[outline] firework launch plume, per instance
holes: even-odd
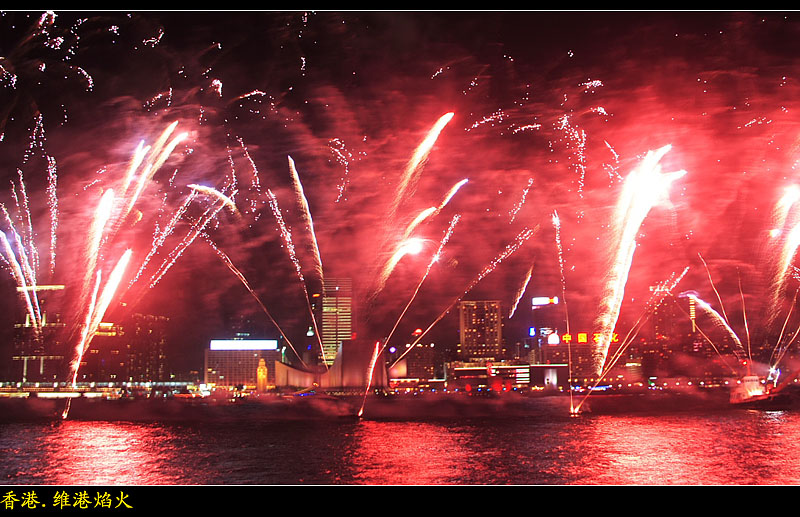
[[[393,219],[400,205],[415,189],[423,167],[429,155],[441,132],[452,119],[455,113],[450,112],[442,116],[434,125],[430,130],[425,138],[416,149],[406,167],[400,182],[392,205],[389,211],[389,222]]]
[[[323,363],[327,366],[323,344],[314,313],[312,309],[305,278],[302,272],[302,268],[296,253],[291,231],[285,221],[279,208],[277,198],[271,190],[267,189],[268,200],[274,216],[279,226],[281,235],[284,241],[285,247],[293,264],[303,291],[307,307],[317,339]]]
[[[665,196],[671,183],[678,178],[685,175],[685,171],[661,173],[660,159],[672,148],[668,145],[654,151],[649,151],[640,164],[629,175],[625,181],[616,209],[613,228],[617,251],[607,274],[600,314],[596,321],[601,337],[597,347],[595,364],[598,373],[602,371],[607,356],[611,338],[619,316],[629,272],[637,244],[637,236],[640,226],[653,206]]]
[[[65,315],[68,326],[66,338],[75,338],[74,355],[70,363],[69,378],[74,389],[79,381],[79,368],[103,320],[145,271],[149,262],[168,242],[179,221],[187,216],[189,206],[202,193],[208,201],[201,216],[192,220],[188,232],[170,250],[151,278],[148,288],[158,282],[182,253],[210,223],[224,207],[233,205],[231,198],[222,190],[191,185],[191,192],[171,215],[166,226],[157,226],[149,249],[140,253],[134,246],[137,231],[147,228],[139,223],[144,215],[138,206],[154,177],[186,135],[173,136],[178,122],[169,125],[151,147],[140,143],[134,152],[120,181],[102,187],[87,227],[83,245],[76,248],[80,254],[71,263],[78,268],[70,276],[68,282],[75,295],[74,304],[56,309],[73,312]],[[0,232],[0,255],[15,282],[31,326],[39,332],[44,321],[37,297],[39,262],[34,240],[31,199],[20,170],[17,184],[12,183],[11,193],[18,215],[14,219],[4,205],[0,205],[8,232]],[[56,258],[55,247],[58,224],[58,199],[55,161],[47,155],[47,180],[44,201],[50,208],[50,259],[47,267],[54,275]],[[125,283],[135,257],[145,257],[133,279]],[[23,233],[19,233],[15,221],[22,225]],[[62,416],[67,417],[69,405]]]
[[[288,161],[292,179],[292,183],[305,226],[310,237],[312,250],[314,259],[314,267],[321,281],[323,278],[323,268],[321,255],[307,198],[306,198],[302,184],[293,159],[289,155]]]

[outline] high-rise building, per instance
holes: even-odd
[[[343,341],[347,341],[353,338],[354,325],[353,316],[353,298],[352,281],[348,278],[325,278],[323,287],[322,306],[322,342],[324,354],[324,361],[328,366],[332,365],[341,347]]]
[[[505,355],[502,337],[502,322],[501,305],[499,301],[463,301],[459,303],[460,321],[460,359],[464,361],[497,360],[503,359]]]
[[[79,370],[78,381],[93,382],[151,382],[166,381],[168,377],[166,350],[169,319],[162,316],[133,313],[119,322],[102,322],[84,355]]]

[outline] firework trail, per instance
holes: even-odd
[[[132,160],[121,191],[121,196],[128,199],[118,219],[119,224],[123,223],[148,184],[155,174],[169,157],[177,145],[187,137],[187,133],[181,133],[167,143],[178,124],[177,120],[169,125],[162,133],[151,148],[140,144]],[[136,171],[141,171],[140,176],[136,178]]]
[[[26,242],[21,236],[11,216],[4,205],[0,204],[0,209],[9,228],[8,232],[13,235],[16,246],[16,252],[9,242],[6,235],[3,235],[3,250],[5,254],[3,260],[9,267],[12,277],[17,285],[18,290],[25,293],[23,297],[26,303],[31,323],[38,331],[41,323],[41,318],[36,289],[37,281],[37,273],[30,260],[35,253],[35,248],[31,239],[27,241],[30,248],[26,251]],[[17,219],[23,226],[30,220],[29,216],[24,217],[20,214]],[[30,230],[24,229],[22,233],[34,233]],[[21,210],[18,203],[17,210]]]
[[[738,281],[741,301],[742,307],[742,312],[743,322],[747,340],[747,348],[746,352],[749,360],[748,365],[752,363],[751,348],[750,333],[746,314],[745,299],[744,294],[742,288],[741,278],[739,275]]]
[[[728,321],[728,319],[720,294],[717,289],[710,272],[710,270],[705,260],[699,252],[698,256],[702,262],[707,273],[708,278],[711,286],[718,300],[725,321]]]
[[[315,268],[320,279],[323,280],[323,269],[321,255],[314,228],[314,226],[308,202],[293,159],[289,155],[288,159],[289,167],[292,177],[294,190],[297,198],[297,202],[303,216],[303,219],[310,237],[312,245],[315,263]]]
[[[437,207],[431,207],[422,211],[406,228],[400,243],[395,251],[389,258],[379,273],[376,286],[373,290],[370,299],[374,299],[380,291],[382,291],[388,279],[398,263],[406,254],[418,254],[421,250],[423,240],[418,238],[411,238],[410,235],[423,221],[440,213],[443,208],[447,205],[464,184],[468,183],[468,179],[463,179],[457,183],[451,188]]]
[[[651,297],[645,305],[641,314],[637,320],[622,340],[621,345],[613,354],[609,363],[605,368],[598,382],[610,371],[639,332],[644,324],[653,312],[663,301],[667,296],[671,296],[673,291],[686,275],[689,270],[688,266],[679,274],[672,273],[669,278],[658,283],[654,288]]]
[[[213,187],[194,184],[189,184],[186,186],[196,191],[214,198],[221,201],[223,205],[229,208],[232,213],[236,213],[237,209],[236,205],[232,199]]]
[[[307,368],[307,366],[300,355],[294,347],[291,341],[277,322],[273,317],[261,299],[250,285],[243,273],[236,267],[226,253],[222,251],[204,232],[203,237],[230,271],[239,279],[254,299],[271,322],[278,330],[286,342],[303,366]]]
[[[416,345],[452,308],[482,280],[491,273],[507,258],[516,252],[531,237],[538,232],[538,226],[532,229],[528,228],[521,231],[513,241],[507,245],[505,249],[480,271],[472,281],[468,285],[462,293],[457,296],[435,320],[422,332],[405,352],[399,357],[395,361],[392,366],[396,364],[406,356]]]
[[[772,227],[769,234],[774,252],[774,263],[771,270],[770,289],[770,300],[767,316],[767,327],[772,324],[780,311],[780,299],[784,292],[786,282],[791,272],[791,265],[800,242],[800,226],[797,222],[798,214],[798,201],[800,201],[800,187],[792,185],[785,189],[784,193],[776,203],[772,210],[771,219]]]
[[[55,159],[48,157],[48,184],[47,189],[51,223],[50,226],[50,272],[51,276],[55,274],[57,233],[58,225],[58,212],[57,181],[57,169]]]
[[[92,296],[81,337],[76,349],[76,357],[72,363],[72,385],[74,390],[76,386],[79,367],[85,352],[91,342],[117,291],[132,254],[132,250],[128,249],[123,254],[111,273],[99,296],[102,275],[101,271],[97,270],[95,286],[92,292]]]
[[[3,258],[5,263],[9,266],[11,274],[17,285],[17,289],[21,297],[25,303],[26,309],[33,326],[38,330],[40,328],[39,321],[30,293],[35,293],[35,290],[29,290],[26,280],[15,254],[5,234],[6,233],[0,232],[0,239],[2,243],[3,250],[5,254]]]
[[[570,334],[569,316],[567,307],[566,294],[565,266],[563,248],[561,237],[561,220],[556,210],[553,211],[552,221],[555,231],[555,238],[558,254],[559,268],[562,291],[562,298],[565,314],[566,333]]]
[[[425,209],[408,225],[403,235],[402,240],[408,239],[411,234],[422,222],[431,217],[438,215],[441,211],[450,201],[460,189],[463,185],[467,183],[469,179],[463,179],[454,185],[445,196],[439,205]]]
[[[411,233],[415,230],[417,226],[437,212],[437,207],[429,207],[429,208],[422,210],[414,220],[408,225],[403,235],[402,240],[405,240],[409,238]]]
[[[371,360],[368,367],[367,378],[367,386],[362,402],[361,406],[357,414],[359,418],[363,415],[367,395],[371,386],[375,366],[378,358],[380,354],[380,341],[375,342],[375,346]]]
[[[529,178],[528,182],[526,186],[522,192],[521,198],[517,204],[513,208],[510,213],[510,223],[513,223],[517,215],[517,214],[524,204],[528,193],[533,184],[533,178]]]
[[[200,235],[203,230],[213,221],[226,205],[222,203],[218,204],[214,204],[206,208],[203,213],[197,220],[193,221],[185,236],[171,250],[158,269],[152,276],[148,284],[150,288],[154,287],[169,270],[183,253]]]
[[[368,368],[368,380],[360,409],[358,413],[359,417],[363,415],[367,395],[372,385],[372,379],[375,365],[379,357],[386,349],[398,326],[415,299],[421,287],[427,278],[434,264],[438,262],[444,247],[449,241],[455,226],[460,219],[460,215],[456,214],[453,218],[441,241],[437,250],[433,255],[423,275],[417,285],[412,295],[388,335],[383,342],[382,348],[380,341],[376,342],[376,347],[372,359]]]
[[[528,270],[524,279],[520,287],[517,292],[513,305],[509,313],[508,319],[511,319],[515,313],[519,303],[526,290],[529,283],[531,279],[534,266],[533,263]]]
[[[442,116],[433,126],[422,143],[418,146],[407,165],[400,183],[393,203],[388,213],[390,222],[395,215],[399,206],[406,197],[409,191],[413,193],[420,175],[423,167],[429,155],[441,132],[454,116],[454,113],[450,112]]]
[[[794,303],[792,303],[785,319],[780,333],[770,357],[769,362],[772,368],[776,368],[792,341],[790,341],[786,346],[781,349],[781,345],[786,328],[790,319],[799,294],[800,294],[800,287],[795,293]],[[775,360],[776,353],[779,355]],[[797,337],[797,332],[793,335]]]
[[[19,183],[19,200],[17,197],[16,190],[12,183],[12,193],[17,205],[18,213],[24,216],[24,220],[22,226],[24,233],[25,248],[27,248],[30,259],[25,264],[29,266],[32,271],[39,271],[38,251],[34,241],[34,233],[27,193],[22,171],[18,169]],[[28,272],[29,276],[32,273]]]
[[[697,306],[704,310],[708,314],[709,314],[718,327],[723,328],[732,339],[736,345],[738,352],[734,354],[740,359],[746,355],[746,350],[739,337],[722,316],[706,302],[697,296],[696,292],[688,291],[679,294],[678,298],[688,298],[694,300]]]
[[[421,279],[417,285],[411,297],[395,323],[388,336],[384,341],[384,350],[404,316],[415,299],[422,285],[429,275],[433,265],[439,261],[444,247],[449,241],[455,226],[459,221],[461,216],[457,214],[452,219],[449,226],[440,242],[438,249],[432,256],[430,261]]]
[[[670,184],[679,177],[685,175],[685,171],[661,174],[660,159],[672,148],[668,145],[654,151],[649,151],[639,166],[632,171],[626,180],[617,206],[614,223],[615,237],[617,241],[617,253],[607,274],[605,291],[600,313],[596,322],[601,335],[595,354],[595,362],[597,373],[601,372],[607,356],[613,331],[617,323],[629,272],[637,244],[636,237],[642,223],[653,206],[665,195]]]
[[[773,209],[772,216],[772,228],[779,231],[783,230],[793,206],[800,200],[800,187],[797,185],[791,185],[785,189],[784,195],[780,198]]]
[[[768,317],[768,324],[772,323],[777,315],[780,311],[779,302],[780,298],[784,291],[786,281],[788,278],[794,258],[800,245],[800,222],[789,231],[785,235],[781,234],[783,244],[772,279],[771,286],[772,290],[770,310]]]
[[[268,200],[274,216],[279,225],[280,231],[283,238],[286,249],[294,266],[303,291],[308,310],[311,317],[317,339],[324,364],[327,366],[324,349],[315,316],[312,309],[305,280],[299,260],[297,258],[290,230],[286,224],[280,211],[276,197],[270,189],[267,189]]]
[[[142,263],[137,273],[131,281],[130,286],[137,282],[147,267],[152,258],[164,244],[167,238],[173,234],[178,223],[183,217],[189,206],[198,194],[194,191],[192,191],[174,213],[170,221],[161,229],[156,231],[149,251]]]
[[[97,263],[101,260],[100,249],[105,236],[106,238],[105,230],[111,218],[115,198],[113,189],[107,189],[103,194],[96,210],[95,215],[88,230],[88,234],[86,248],[84,252],[87,265],[85,271],[79,298],[79,305],[83,306],[90,295],[92,280],[97,274]]]
[[[395,251],[384,266],[378,278],[378,284],[374,292],[374,296],[383,289],[389,277],[401,259],[405,256],[410,254],[415,255],[421,252],[424,244],[424,239],[416,238],[410,238],[401,242]]]
[[[350,160],[354,158],[353,152],[348,151],[344,143],[340,139],[336,138],[329,141],[329,147],[330,151],[333,156],[335,161],[343,167],[343,174],[337,187],[338,194],[335,200],[336,203],[340,202],[345,196],[346,191],[350,181]],[[365,153],[356,153],[357,158]]]
[[[639,317],[621,341],[619,346],[608,359],[593,386],[597,387],[603,379],[619,360],[623,355],[625,351],[636,338],[644,325],[651,315],[654,309],[658,307],[667,296],[671,296],[673,291],[689,271],[689,267],[687,267],[679,274],[672,273],[669,278],[657,284],[653,290],[653,294],[645,305],[643,310]],[[593,391],[590,390],[577,405],[573,405],[571,396],[570,414],[576,414],[580,413],[580,409]]]

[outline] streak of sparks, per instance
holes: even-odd
[[[311,240],[313,253],[315,262],[315,268],[320,279],[323,279],[323,268],[321,255],[307,198],[306,198],[302,184],[293,159],[289,155],[288,159],[289,167],[292,177],[294,190],[297,198],[297,203],[301,211],[306,228]]]
[[[528,240],[538,232],[538,226],[532,229],[528,228],[524,229],[516,236],[514,240],[505,247],[490,263],[485,266],[467,286],[462,293],[458,295],[432,323],[421,333],[417,337],[407,350],[394,361],[393,365],[402,360],[431,329],[437,325],[452,308],[457,303],[486,277],[490,274],[507,258],[513,254]]]
[[[709,304],[705,301],[698,297],[696,293],[690,291],[679,293],[679,298],[684,297],[694,300],[697,306],[710,315],[717,326],[725,330],[728,335],[729,335],[736,345],[738,350],[742,355],[736,354],[740,358],[747,353],[739,337],[724,318]]]
[[[416,227],[424,221],[439,214],[444,207],[447,206],[450,201],[461,188],[464,185],[468,182],[468,179],[463,179],[455,184],[447,193],[438,206],[430,207],[421,211],[407,227],[402,238],[404,240],[409,238],[409,237]]]
[[[452,120],[454,113],[450,112],[442,116],[438,120],[430,130],[423,141],[417,147],[406,167],[400,183],[393,203],[389,211],[389,216],[390,220],[393,218],[399,206],[406,196],[408,192],[414,190],[422,169],[430,153],[440,134],[447,124]]]
[[[672,147],[668,145],[654,151],[649,151],[641,163],[629,175],[625,182],[616,209],[614,225],[614,236],[617,242],[617,251],[607,275],[604,295],[601,306],[601,311],[596,321],[601,336],[595,354],[595,365],[598,372],[602,371],[620,311],[629,272],[637,245],[636,239],[640,226],[651,209],[666,193],[671,183],[687,173],[683,171],[661,174],[660,160]]]
[[[111,303],[132,255],[132,250],[128,249],[123,254],[112,271],[101,292],[100,290],[101,280],[101,271],[97,270],[95,286],[92,292],[92,298],[88,310],[81,338],[76,348],[76,357],[72,364],[72,385],[75,390],[79,368],[83,357]]]
[[[196,184],[190,184],[186,186],[201,193],[220,200],[224,206],[228,207],[230,211],[235,213],[237,209],[236,205],[232,199],[225,195],[215,188]]]
[[[209,238],[207,234],[203,234],[205,241],[210,245],[217,255],[234,275],[239,279],[271,322],[277,329],[288,345],[293,351],[298,359],[304,367],[308,367],[300,355],[294,347],[291,341],[269,311],[261,299],[249,283],[244,275],[233,263],[227,254],[223,251]]]
[[[534,267],[533,263],[528,270],[524,279],[520,287],[517,292],[513,305],[509,313],[508,319],[511,319],[514,315],[521,299],[524,294],[531,279]]]
[[[425,271],[405,307],[397,319],[393,327],[384,341],[382,348],[380,340],[376,343],[376,347],[368,370],[368,379],[362,404],[358,414],[359,417],[363,415],[367,395],[371,387],[374,368],[376,361],[386,349],[390,341],[401,321],[414,301],[425,280],[427,279],[434,264],[438,262],[444,248],[449,241],[453,231],[461,216],[457,214],[452,219],[449,226],[440,242],[437,250],[432,256]]]
[[[529,190],[533,184],[533,178],[529,178],[528,182],[526,186],[522,192],[521,198],[517,204],[513,208],[510,213],[510,223],[513,223],[517,215],[517,214],[524,204]]]
[[[307,287],[300,263],[296,255],[295,247],[292,238],[291,230],[287,226],[279,208],[277,198],[271,190],[267,189],[268,200],[274,216],[279,226],[281,235],[283,238],[285,247],[294,266],[303,291],[308,310],[313,322],[315,329],[315,334],[317,338],[320,350],[322,355],[323,363],[327,366],[324,349],[320,334],[317,330],[317,325],[310,301]]]
[[[555,239],[557,250],[559,266],[560,279],[562,291],[562,299],[565,313],[566,329],[566,333],[570,333],[569,315],[568,313],[566,297],[566,286],[565,269],[564,252],[561,237],[561,220],[556,210],[553,211],[552,221],[555,231]]]

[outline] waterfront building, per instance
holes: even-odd
[[[285,363],[276,362],[276,384],[279,388],[290,389],[317,389],[331,393],[363,394],[368,383],[374,390],[387,386],[387,368],[384,360],[376,360],[376,355],[380,350],[380,342],[368,342],[356,340],[343,340],[339,351],[331,367],[325,370],[319,369],[312,371],[297,369]]]
[[[423,379],[431,379],[435,377],[435,373],[437,362],[437,350],[434,343],[417,343],[409,353],[400,361],[403,365],[405,371],[403,377],[411,377]],[[406,350],[411,347],[411,344],[406,344]]]
[[[567,390],[569,385],[569,368],[567,364],[500,364],[454,363],[447,366],[446,385],[448,390],[474,392],[486,390],[496,391],[530,390]]]
[[[166,349],[169,318],[157,315],[133,313],[119,322],[101,322],[89,347],[84,354],[79,371],[78,382],[160,382],[169,380]]]
[[[229,340],[212,340],[205,352],[204,382],[208,385],[219,387],[266,390],[269,386],[275,386],[276,380],[276,364],[281,362],[281,353],[278,349],[278,340],[250,339],[231,339]],[[264,379],[259,386],[259,374]]]
[[[490,301],[463,301],[459,302],[460,340],[459,358],[463,361],[499,361],[506,357],[505,351],[503,346],[501,305],[499,301],[494,300]]]
[[[274,385],[275,373],[274,363],[280,361],[281,356],[277,340],[247,339],[238,338],[229,340],[212,340],[205,352],[204,383],[219,387],[240,387],[248,389],[254,389],[259,387],[259,377],[265,378],[266,385]]]

